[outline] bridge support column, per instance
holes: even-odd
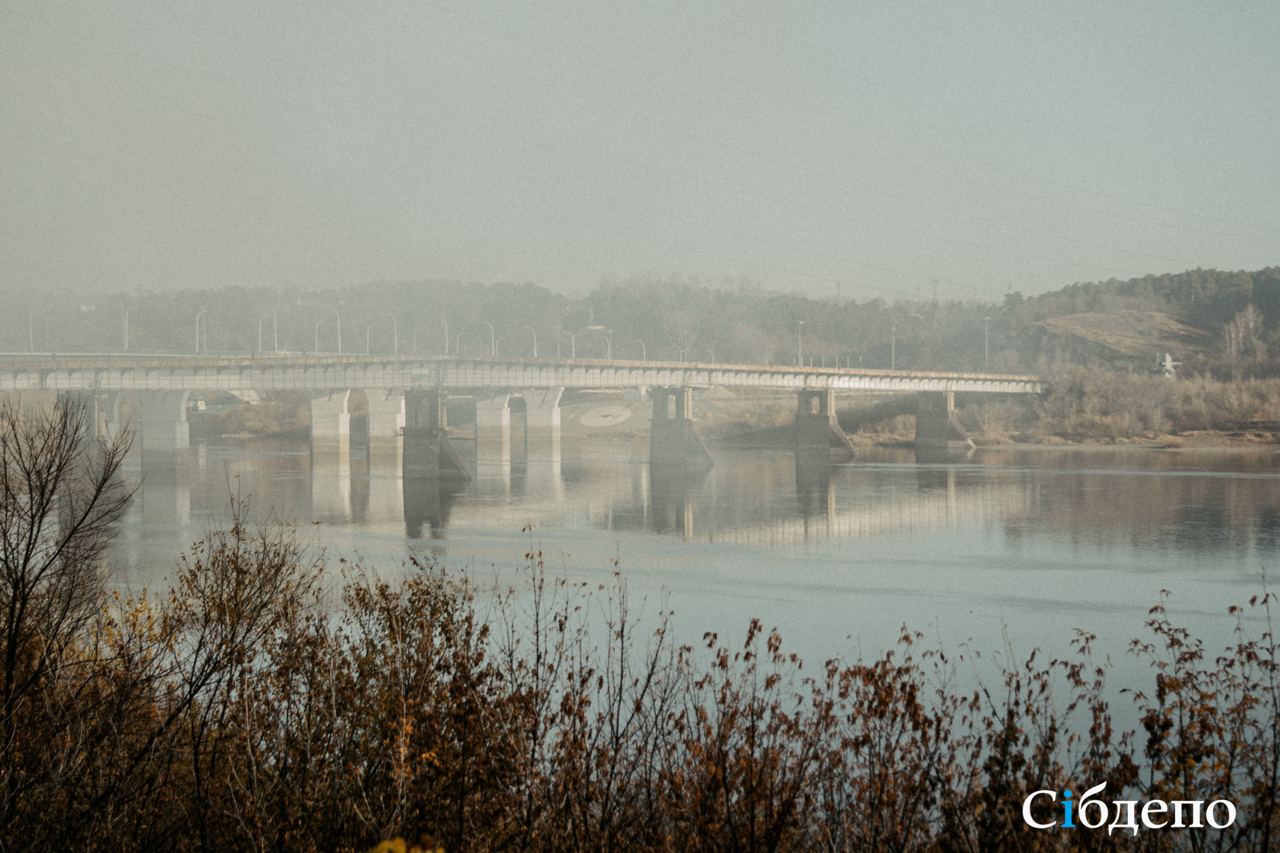
[[[921,393],[918,398],[918,406],[916,418],[916,436],[915,443],[917,448],[966,451],[974,448],[974,444],[962,427],[955,412],[954,392],[948,391],[939,393]]]
[[[348,406],[350,390],[342,390],[311,401],[311,449],[313,457],[320,456],[350,459],[350,423],[351,417]]]
[[[120,410],[120,395],[116,393],[97,393],[89,391],[59,391],[56,396],[55,405],[59,407],[81,405],[85,406],[88,431],[91,437],[103,440],[109,440],[117,436],[122,427],[122,420]]]
[[[189,446],[189,425],[187,421],[187,404],[190,391],[141,392],[135,400],[135,413],[138,423],[143,471],[153,477],[167,471],[185,467]]]
[[[704,445],[693,428],[692,389],[688,387],[651,388],[652,408],[650,458],[651,465],[675,465],[693,468],[710,468],[713,462]]]
[[[477,398],[475,418],[475,442],[477,461],[494,462],[501,464],[509,464],[511,460],[510,421],[509,393],[502,393],[490,398]]]
[[[564,387],[554,387],[547,389],[533,389],[524,393],[526,412],[525,431],[526,459],[549,460],[558,463],[561,459],[561,416],[560,401],[564,391]]]
[[[143,451],[173,451],[189,449],[189,425],[187,419],[187,403],[190,392],[186,391],[143,392],[139,400],[138,412]]]
[[[405,395],[401,392],[391,391],[387,392],[372,390],[367,392],[368,402],[368,438],[370,457],[396,458],[402,449],[402,433],[406,422],[405,407]]]
[[[407,506],[411,480],[469,480],[470,476],[460,457],[449,441],[447,435],[446,396],[439,390],[410,389],[405,395],[405,417],[402,470]]]
[[[801,390],[798,394],[795,427],[796,448],[800,452],[812,455],[816,451],[832,451],[845,458],[852,458],[856,453],[850,440],[838,423],[834,402],[834,392],[827,389],[815,390]]]

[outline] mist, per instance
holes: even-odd
[[[762,287],[814,297],[986,300],[1086,281],[1196,268],[1257,269],[1275,261],[1280,222],[1280,126],[1272,100],[1280,84],[1280,13],[1270,7],[1067,4],[1009,9],[977,4],[821,4],[767,8],[732,4],[563,4],[514,8],[497,3],[349,4],[319,9],[310,4],[49,2],[0,9],[0,233],[5,247],[0,286],[8,294],[54,291],[94,294],[232,286],[315,289],[382,281],[526,282],[578,296],[605,280],[675,276],[712,283],[743,276]]]

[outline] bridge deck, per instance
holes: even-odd
[[[755,388],[901,391],[950,391],[966,393],[1038,394],[1044,386],[1037,376],[963,372],[871,370],[778,365],[574,359],[535,359],[428,357],[416,355],[186,355],[0,354],[0,391],[47,390],[181,390],[204,391],[334,390],[348,388],[401,389],[411,387],[474,388],[529,388],[533,387],[616,388],[659,386],[713,386]]]

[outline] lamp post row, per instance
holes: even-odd
[[[193,326],[192,351],[197,354],[208,352],[208,307],[200,307],[196,313]],[[271,324],[272,350],[280,353],[278,309],[274,309],[268,314],[262,315],[257,322],[257,351],[263,352],[263,325],[269,320]],[[138,306],[130,305],[122,313],[122,352],[129,352],[131,344],[131,316]],[[576,334],[562,328],[556,337],[557,358],[561,357],[561,339],[567,337],[570,343],[570,358],[576,358]],[[335,325],[336,353],[343,354],[341,313],[336,309],[328,308]],[[499,342],[505,339],[497,337],[495,325],[488,321],[480,321],[488,328],[490,340],[490,356],[497,356]],[[400,352],[398,317],[389,313],[385,315],[391,322],[393,351],[397,356]],[[313,352],[320,352],[320,329],[331,318],[321,317],[313,326]],[[600,330],[604,341],[606,359],[613,359],[613,330]],[[539,358],[539,341],[536,328],[529,325],[521,326],[530,333],[533,358]],[[447,356],[451,351],[448,319],[441,318],[444,345],[443,350]],[[371,353],[373,329],[379,326],[379,320],[366,325],[366,354]],[[452,353],[459,354],[464,333],[459,332],[452,339]],[[29,316],[29,350],[34,353],[34,319]],[[648,361],[647,344],[643,339],[637,339],[642,360]],[[418,352],[418,329],[413,329],[412,352]]]

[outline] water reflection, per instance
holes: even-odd
[[[524,528],[648,533],[685,542],[734,543],[766,548],[951,529],[1000,529],[1009,548],[1018,549],[1026,537],[1060,539],[1072,548],[1204,556],[1226,554],[1269,561],[1280,549],[1280,467],[1275,454],[1236,452],[1197,454],[1066,451],[1055,453],[1003,450],[923,458],[908,451],[867,451],[853,463],[832,465],[825,454],[723,452],[711,472],[647,465],[639,448],[620,445],[543,458],[522,453],[511,463],[476,456],[473,446],[461,448],[475,475],[469,483],[450,484],[404,477],[399,453],[312,454],[304,442],[217,442],[193,449],[190,465],[150,466],[145,458],[129,474],[140,479],[139,497],[130,512],[131,564],[145,559],[144,551],[164,554],[166,563],[207,525],[227,516],[232,496],[249,497],[258,512],[300,523],[312,522],[350,529],[398,530],[406,542],[430,542],[437,553],[446,554],[450,529],[517,531]]]

